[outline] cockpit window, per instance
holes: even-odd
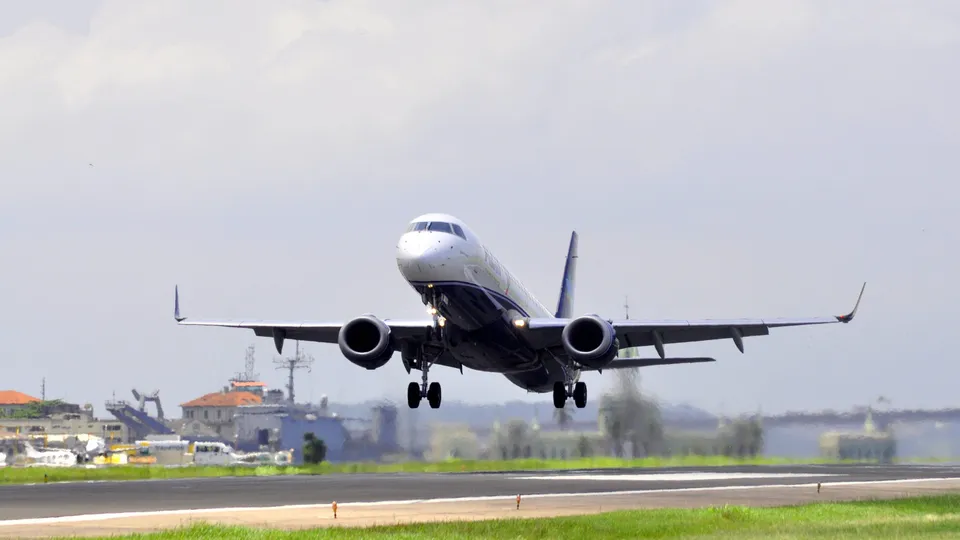
[[[411,223],[407,228],[406,232],[423,231],[440,232],[450,234],[454,234],[465,240],[466,238],[464,231],[459,225],[445,222],[417,222],[415,223]]]
[[[443,232],[451,234],[453,233],[450,223],[440,222],[430,222],[427,230],[434,232]]]

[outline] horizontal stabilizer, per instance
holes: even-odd
[[[614,369],[624,369],[644,367],[660,365],[669,365],[695,363],[715,362],[715,358],[705,357],[693,357],[661,358],[626,358],[616,359],[606,366],[602,368],[603,370]],[[596,369],[583,367],[583,371],[592,371]]]

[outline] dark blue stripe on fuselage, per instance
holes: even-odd
[[[522,316],[527,317],[532,316],[524,308],[511,298],[500,292],[478,284],[464,281],[436,281],[428,283],[435,287],[443,289],[448,288],[452,288],[465,287],[476,291],[483,295],[484,292],[492,296],[506,308],[518,311]],[[419,292],[423,293],[426,289],[428,282],[410,282]],[[496,310],[496,306],[491,305],[489,309]],[[484,300],[489,301],[486,297]]]
[[[448,349],[463,365],[476,370],[501,373],[514,384],[526,390],[537,392],[551,392],[554,380],[563,380],[561,368],[552,357],[540,355],[526,345],[509,322],[503,318],[500,310],[490,299],[500,303],[503,309],[514,310],[526,317],[531,316],[522,306],[502,293],[477,284],[463,281],[432,281],[433,289],[446,296],[446,302],[436,307],[447,320],[448,327],[452,325],[468,333],[469,339],[460,340]],[[533,370],[516,373],[508,373],[533,360],[539,363]],[[427,282],[409,282],[421,294],[428,292]],[[525,351],[525,359],[503,351]]]

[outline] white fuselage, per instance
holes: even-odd
[[[424,304],[436,309],[453,336],[446,349],[465,366],[482,371],[502,372],[517,385],[532,391],[548,391],[556,380],[562,380],[562,368],[554,361],[535,356],[535,351],[524,350],[523,343],[507,322],[512,317],[551,318],[555,315],[533,296],[511,272],[493,255],[464,223],[452,216],[441,214],[428,214],[412,220],[397,244],[397,265],[404,279],[419,293]],[[510,375],[512,369],[520,370],[522,365],[523,374]],[[545,368],[531,369],[531,364],[543,364]]]
[[[461,283],[480,286],[504,296],[521,308],[524,316],[541,318],[552,317],[552,313],[529,292],[523,285],[482,243],[477,236],[451,216],[429,214],[414,220],[411,224],[420,222],[435,223],[431,219],[446,223],[455,222],[463,230],[465,238],[450,233],[427,230],[405,232],[400,238],[397,249],[397,263],[402,276],[412,286],[434,283]]]

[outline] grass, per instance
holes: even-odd
[[[496,538],[528,539],[591,538],[698,538],[756,539],[821,538],[954,538],[960,535],[960,494],[895,500],[826,503],[774,508],[758,508],[727,506],[718,508],[623,511],[586,516],[539,519],[510,519],[483,521],[418,524],[364,528],[326,528],[292,531],[217,526],[202,524],[158,533],[113,537],[117,539],[174,540],[190,538],[252,540],[271,540],[388,538],[395,539]]]
[[[326,463],[308,466],[206,466],[202,467],[124,466],[108,466],[100,468],[64,468],[50,467],[6,468],[0,469],[0,484],[16,484],[71,481],[167,479],[234,476],[265,476],[376,473],[482,472],[622,468],[639,468],[681,466],[765,465],[827,463],[827,460],[772,458],[738,459],[722,457],[689,457],[628,459],[608,458],[591,458],[560,460],[523,459],[511,460],[450,460],[438,462],[362,463]]]

